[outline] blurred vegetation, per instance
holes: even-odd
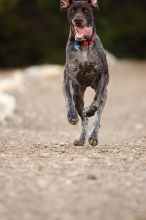
[[[64,63],[65,59],[65,46],[69,30],[65,14],[60,11],[60,2],[53,0],[0,0],[0,29],[1,27],[0,36],[0,67],[8,67],[21,66],[44,63]],[[105,0],[99,2],[100,8],[100,14],[95,10],[95,20],[98,34],[102,40],[104,47],[119,57],[124,58],[146,58],[146,0],[136,1],[138,0],[124,0],[120,1],[114,0]]]

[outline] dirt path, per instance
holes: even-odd
[[[23,92],[14,92],[17,102],[17,109],[14,117],[1,124],[0,129],[0,220],[99,220],[146,220],[146,63],[119,62],[111,69],[111,78],[109,89],[108,101],[103,115],[102,128],[100,134],[100,145],[97,147],[91,147],[87,145],[84,147],[75,147],[71,144],[75,138],[79,136],[79,126],[73,127],[67,123],[64,100],[61,87],[62,81],[62,76],[47,79],[40,82],[36,79],[25,79]],[[87,103],[91,101],[92,93],[88,90]]]

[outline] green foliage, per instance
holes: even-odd
[[[146,58],[146,27],[145,23],[146,19],[146,1],[142,0],[141,1],[131,0],[125,0],[119,1],[113,0],[109,0],[104,2],[103,1],[102,12],[102,13],[97,20],[97,25],[99,28],[99,33],[100,33],[104,43],[105,47],[113,53],[120,57],[131,58]]]
[[[64,63],[65,59],[65,46],[69,30],[69,28],[66,19],[66,15],[62,12],[60,12],[59,1],[41,0],[0,0],[0,29],[1,27],[0,36],[0,65],[4,67],[21,66],[44,63]],[[146,19],[146,1],[144,0],[139,1],[133,0],[124,0],[120,1],[114,0],[106,0],[100,2],[100,13],[95,12],[95,18],[97,31],[103,42],[106,49],[112,52],[119,57],[140,58],[146,58],[146,27],[145,23]]]

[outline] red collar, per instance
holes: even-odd
[[[83,41],[82,46],[88,46],[88,47],[92,45],[94,41],[95,37],[95,33],[93,33],[91,39],[89,40],[85,39],[87,40]]]
[[[90,39],[84,38],[82,39],[84,40],[78,41],[75,40],[75,36],[73,32],[72,31],[71,29],[70,33],[70,37],[71,41],[72,41],[76,42],[74,43],[77,44],[81,47],[90,47],[93,43],[95,39],[96,35],[95,30],[93,33],[91,38]]]

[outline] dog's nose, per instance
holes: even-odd
[[[74,19],[74,22],[75,24],[80,26],[81,24],[82,26],[83,19],[79,18],[75,18],[77,19]]]

